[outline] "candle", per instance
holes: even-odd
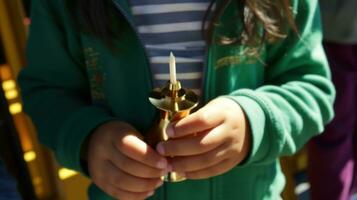
[[[176,84],[176,65],[175,58],[172,52],[170,52],[169,64],[170,70],[170,80],[171,84]]]

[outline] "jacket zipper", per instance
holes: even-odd
[[[208,81],[206,80],[208,76],[207,75],[208,67],[207,65],[209,64],[208,59],[208,54],[209,48],[210,47],[206,46],[204,56],[203,70],[202,75],[201,92],[201,100],[203,104],[209,99],[205,97],[205,95],[207,91],[204,90],[208,87],[205,87]]]
[[[208,81],[209,78],[208,73],[208,68],[210,64],[210,60],[209,60],[211,49],[211,48],[207,43],[205,50],[204,56],[203,71],[202,77],[201,94],[201,100],[203,104],[208,102],[208,95],[206,98],[206,93],[209,91],[206,91],[206,88],[209,88],[209,85],[206,84],[210,83]],[[215,32],[215,28],[213,31],[212,38],[214,38]],[[212,2],[216,2],[217,4],[217,0],[211,0]]]
[[[147,69],[149,73],[149,77],[151,89],[153,89],[154,86],[152,78],[152,74],[150,66],[150,62],[148,58],[149,58],[143,41],[139,33],[136,28],[135,24],[131,21],[130,16],[127,15],[127,14],[119,4],[114,0],[112,0],[115,6],[118,10],[124,17],[129,24],[132,29],[135,33],[136,37],[137,37],[140,44],[140,45],[144,51],[145,57],[146,62],[148,66]]]

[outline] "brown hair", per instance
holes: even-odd
[[[217,42],[224,45],[231,44],[241,44],[249,46],[260,46],[265,42],[271,42],[276,41],[285,37],[289,29],[293,29],[297,33],[298,33],[292,12],[290,0],[223,0],[217,4],[212,16],[208,29],[203,33],[208,43]],[[118,36],[120,31],[114,29],[113,23],[117,22],[113,16],[117,16],[117,12],[111,12],[113,7],[111,0],[66,0],[67,5],[71,14],[78,23],[81,18],[82,30],[86,31],[102,39],[106,43],[110,45],[112,39]],[[211,38],[214,28],[221,25],[219,20],[227,7],[232,3],[236,4],[239,14],[237,18],[225,23],[236,23],[237,20],[240,20],[243,28],[235,37],[222,37],[217,41],[212,41]],[[207,19],[215,1],[212,1],[206,14],[204,21]],[[230,24],[222,24],[226,25]]]
[[[208,29],[204,33],[207,42],[217,42],[224,45],[227,44],[241,44],[249,46],[260,46],[265,42],[272,42],[277,41],[286,37],[289,30],[293,30],[298,35],[298,30],[296,26],[291,5],[290,0],[222,0],[217,6],[217,7],[213,13],[212,19],[209,24]],[[240,20],[242,25],[242,30],[237,33],[235,37],[228,37],[224,36],[220,37],[218,41],[212,41],[211,37],[214,29],[216,26],[229,25],[229,24],[220,24],[220,18],[227,7],[231,3],[236,4],[239,13],[236,19],[232,19],[231,23]],[[212,1],[210,7],[206,14],[205,19],[208,19],[209,13],[213,6],[213,2]]]

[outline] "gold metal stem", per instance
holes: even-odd
[[[175,84],[168,83],[164,88],[159,89],[155,89],[150,96],[149,100],[160,112],[159,118],[147,135],[146,138],[146,142],[154,148],[159,142],[169,140],[166,130],[168,124],[174,121],[177,121],[189,115],[190,111],[197,106],[198,102],[198,98],[196,94],[189,90],[183,89],[179,81]],[[164,181],[173,182],[177,182],[185,180],[185,177],[181,174],[177,172],[170,172],[165,176],[163,178]]]

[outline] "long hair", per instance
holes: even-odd
[[[259,47],[265,42],[274,42],[283,39],[287,36],[289,30],[293,30],[298,35],[298,30],[296,26],[290,2],[290,0],[222,0],[214,11],[207,30],[202,32],[208,42],[215,42],[223,45],[228,44],[240,44],[255,47]],[[235,36],[231,37],[221,36],[216,41],[212,41],[212,37],[213,31],[216,26],[228,26],[232,23],[237,23],[237,20],[241,21],[242,29],[237,32]],[[232,3],[235,4],[239,14],[233,19],[227,22],[222,22],[228,24],[221,24],[220,18],[227,7]],[[210,12],[206,12],[205,21],[208,17]],[[214,6],[212,1],[209,10]]]
[[[273,42],[285,38],[289,30],[293,30],[294,32],[299,33],[296,27],[292,10],[290,0],[222,0],[217,5],[211,17],[210,15],[214,2],[212,1],[207,11],[202,24],[209,18],[210,20],[208,28],[203,31],[203,35],[208,43],[215,42],[225,45],[230,44],[239,44],[251,46],[259,46],[266,42]],[[67,7],[75,21],[79,23],[82,30],[90,33],[100,38],[108,44],[120,34],[120,30],[114,29],[113,23],[117,22],[114,17],[119,14],[113,10],[114,5],[111,0],[66,0]],[[242,30],[237,32],[235,37],[220,37],[218,41],[212,41],[211,37],[215,26],[225,25],[229,26],[229,23],[236,23],[239,19],[242,25]],[[239,14],[236,18],[231,20],[225,24],[219,24],[219,20],[227,7],[232,3],[236,5]]]

